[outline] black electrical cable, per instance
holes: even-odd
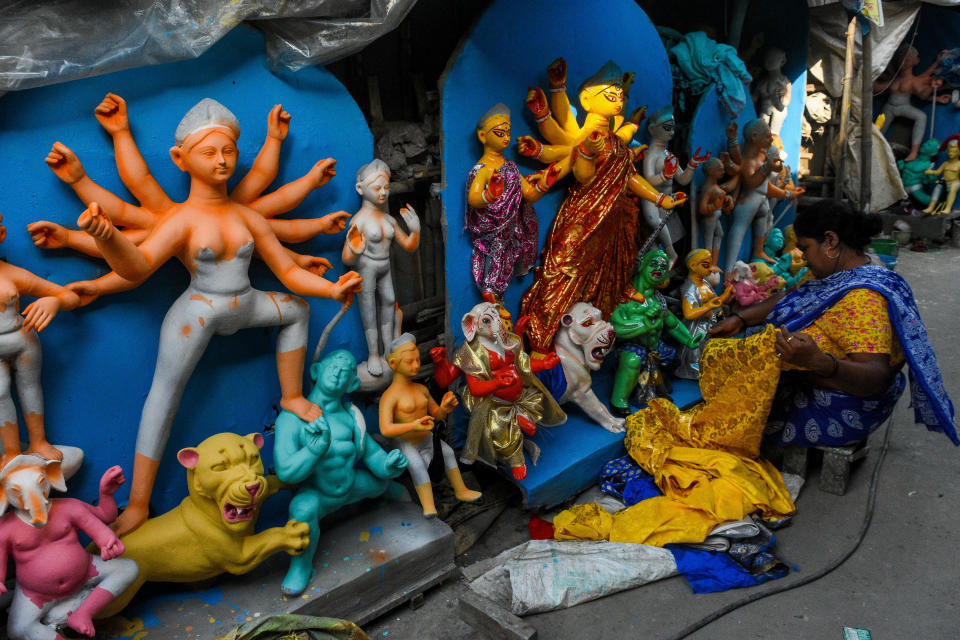
[[[893,427],[893,416],[887,422],[887,427],[872,475],[864,519],[858,536],[852,547],[839,558],[822,569],[796,582],[789,583],[761,593],[756,593],[727,605],[687,627],[672,637],[668,640],[681,640],[685,638],[718,619],[742,607],[767,597],[785,592],[809,584],[826,576],[840,566],[853,555],[864,539],[873,517],[879,473],[888,448],[889,437]]]

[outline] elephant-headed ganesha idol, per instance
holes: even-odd
[[[534,464],[539,456],[539,448],[524,436],[534,436],[538,426],[556,426],[566,422],[566,415],[534,373],[559,365],[559,360],[554,353],[540,359],[533,359],[523,350],[520,337],[506,328],[496,304],[482,301],[461,318],[464,341],[456,350],[452,361],[447,361],[445,349],[439,347],[430,351],[435,363],[434,377],[442,387],[448,387],[462,372],[467,383],[462,392],[462,403],[470,415],[466,442],[461,457],[462,462],[471,463],[478,459],[493,466],[500,462],[507,464],[518,481],[524,479],[527,472],[523,449],[527,448]]]

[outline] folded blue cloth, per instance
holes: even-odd
[[[686,578],[694,593],[700,594],[725,591],[730,589],[755,586],[771,579],[781,578],[789,573],[789,567],[781,563],[771,570],[763,573],[751,573],[745,569],[726,553],[693,549],[685,545],[670,544],[665,546],[673,553],[680,573]]]

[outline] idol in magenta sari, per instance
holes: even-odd
[[[498,171],[502,177],[503,191],[499,198],[481,208],[466,205],[465,224],[470,233],[473,245],[472,264],[472,273],[481,292],[491,292],[501,299],[513,277],[525,274],[535,265],[537,254],[538,222],[533,206],[523,199],[522,178],[516,163],[506,159]],[[473,167],[467,178],[466,189],[470,187],[479,171],[485,166],[481,163]]]

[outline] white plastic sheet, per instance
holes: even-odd
[[[18,90],[143,66],[197,57],[242,21],[250,21],[264,33],[267,54],[273,67],[295,70],[312,64],[325,64],[354,53],[399,24],[417,0],[288,0],[281,2],[266,0],[119,0],[112,2],[92,2],[88,0],[8,0],[0,4],[0,91]]]
[[[517,615],[525,615],[565,608],[678,574],[675,560],[670,550],[641,544],[586,541],[532,540],[466,568],[463,573],[471,589]]]

